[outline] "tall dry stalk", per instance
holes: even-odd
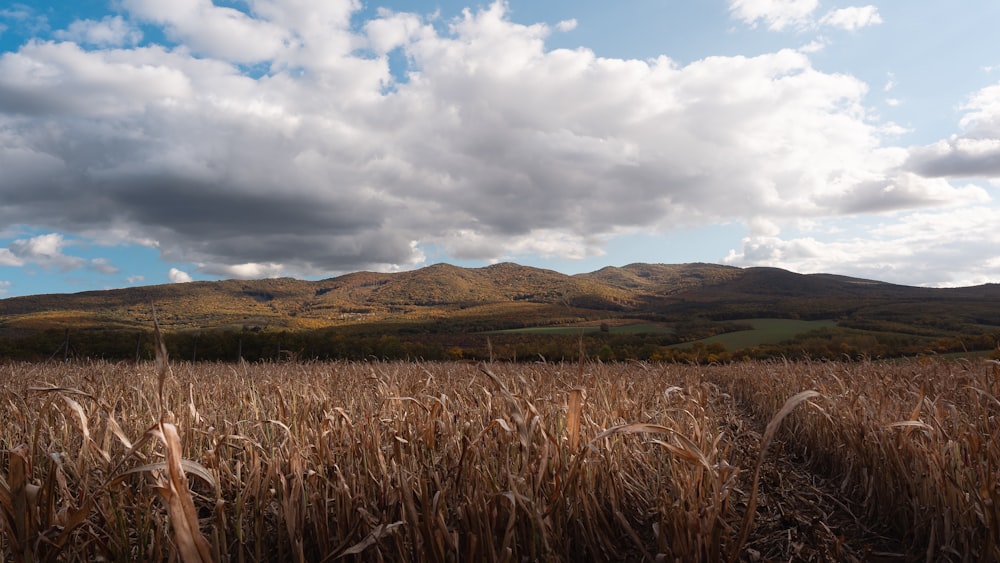
[[[566,430],[569,441],[570,452],[574,452],[578,451],[579,445],[581,417],[583,406],[583,389],[576,388],[569,391],[569,398],[567,416]]]
[[[795,494],[780,487],[791,471],[810,469],[833,482],[835,501],[843,503],[856,529],[872,528],[919,547],[908,558],[997,560],[1000,448],[1000,382],[989,366],[953,364],[797,364],[781,362],[708,367],[598,362],[476,365],[391,362],[243,364],[114,364],[94,362],[38,366],[23,364],[0,365],[0,549],[8,560],[415,560],[644,560],[720,561],[731,557],[795,559],[792,541],[761,545],[772,536],[806,542],[821,530],[830,541],[825,560],[860,560],[865,552],[836,521],[808,522],[796,529]],[[790,410],[788,396],[796,389],[815,389],[823,396],[800,398],[822,408]]]
[[[157,403],[159,412],[158,429],[151,433],[164,444],[166,463],[166,477],[157,479],[156,489],[167,506],[174,539],[181,558],[185,563],[200,563],[213,561],[212,551],[209,543],[200,530],[200,525],[185,471],[181,440],[175,425],[164,421],[165,403],[163,394],[164,384],[171,371],[168,354],[156,316],[154,306],[153,311],[155,354],[155,365],[157,376]],[[192,399],[191,412],[197,414]]]
[[[156,435],[163,443],[166,451],[166,478],[158,481],[157,490],[167,505],[175,540],[181,559],[186,563],[208,562],[213,560],[209,543],[200,531],[198,518],[182,462],[182,452],[181,441],[175,425],[168,423],[161,423]]]

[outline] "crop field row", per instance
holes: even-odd
[[[0,369],[0,552],[10,561],[224,561],[519,561],[523,560],[808,561],[1000,561],[1000,374],[996,363],[925,362],[921,363],[746,363],[708,367],[638,363],[460,363],[371,362],[222,364],[152,363],[5,364]]]

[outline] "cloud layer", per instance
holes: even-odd
[[[771,31],[794,30],[801,30],[820,27],[829,27],[852,31],[865,27],[882,23],[877,7],[871,5],[861,6],[853,6],[832,10],[822,15],[816,14],[820,6],[819,0],[730,0],[730,11],[733,16],[752,26],[763,24]]]
[[[960,122],[963,132],[929,146],[911,150],[908,167],[925,176],[958,178],[965,177],[981,177],[1000,178],[1000,83],[976,91],[961,108],[966,112]]]
[[[666,231],[680,226],[766,217],[777,222],[981,204],[990,200],[985,189],[953,178],[1000,175],[1000,84],[969,99],[963,136],[913,150],[885,145],[892,124],[880,124],[866,106],[867,85],[850,75],[819,72],[803,51],[785,50],[753,57],[709,57],[683,66],[664,56],[648,60],[604,59],[588,49],[546,49],[546,37],[574,26],[512,23],[502,1],[445,23],[425,15],[384,11],[361,26],[351,24],[357,1],[251,0],[247,13],[204,1],[123,0],[124,16],[76,22],[52,41],[35,40],[0,58],[0,223],[34,225],[101,239],[157,246],[166,260],[195,263],[203,274],[230,277],[319,274],[369,268],[390,269],[420,264],[431,246],[457,259],[493,259],[513,254],[576,257],[598,254],[609,237],[633,231]],[[774,30],[826,25],[851,30],[882,21],[873,7],[846,8],[818,15],[816,1],[733,0],[733,16]],[[729,258],[735,263],[780,263],[809,244],[772,237],[752,240]],[[0,265],[47,260],[18,242],[0,251]],[[141,44],[140,24],[160,27],[176,45]],[[406,74],[389,72],[391,55],[407,60]],[[47,240],[52,247],[50,267],[62,268],[57,241]],[[855,252],[858,248],[827,248],[816,253]],[[171,281],[191,279],[178,270]]]

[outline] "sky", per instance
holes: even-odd
[[[516,0],[489,2],[442,0],[85,0],[0,2],[0,297],[232,278],[324,278],[361,270],[402,271],[442,262],[473,268],[507,260],[573,274],[637,262],[670,263],[703,262],[841,274],[910,285],[941,287],[1000,282],[1000,47],[996,35],[1000,4],[992,0],[845,2],[810,0]]]

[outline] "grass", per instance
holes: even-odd
[[[596,324],[532,327],[494,331],[489,333],[536,334],[553,334],[562,335],[566,334],[573,335],[588,333],[596,333],[601,331],[600,325]],[[614,334],[671,334],[675,332],[673,328],[658,324],[643,323],[610,324],[607,332]]]
[[[707,367],[631,363],[503,364],[376,362],[221,364],[161,363],[5,364],[0,370],[0,552],[6,560],[294,561],[375,560],[451,561],[580,560],[774,560],[861,561],[882,541],[899,557],[947,561],[1000,559],[1000,486],[996,469],[1000,464],[1000,369],[996,363],[747,363]],[[819,511],[800,497],[825,479],[836,484],[812,495],[838,502]]]
[[[777,344],[791,339],[803,333],[818,329],[836,326],[836,321],[830,320],[807,321],[803,320],[759,318],[738,321],[751,324],[753,329],[722,334],[695,341],[707,344],[717,342],[723,344],[727,350],[734,351],[766,344]],[[675,345],[681,347],[691,346],[694,342]]]

